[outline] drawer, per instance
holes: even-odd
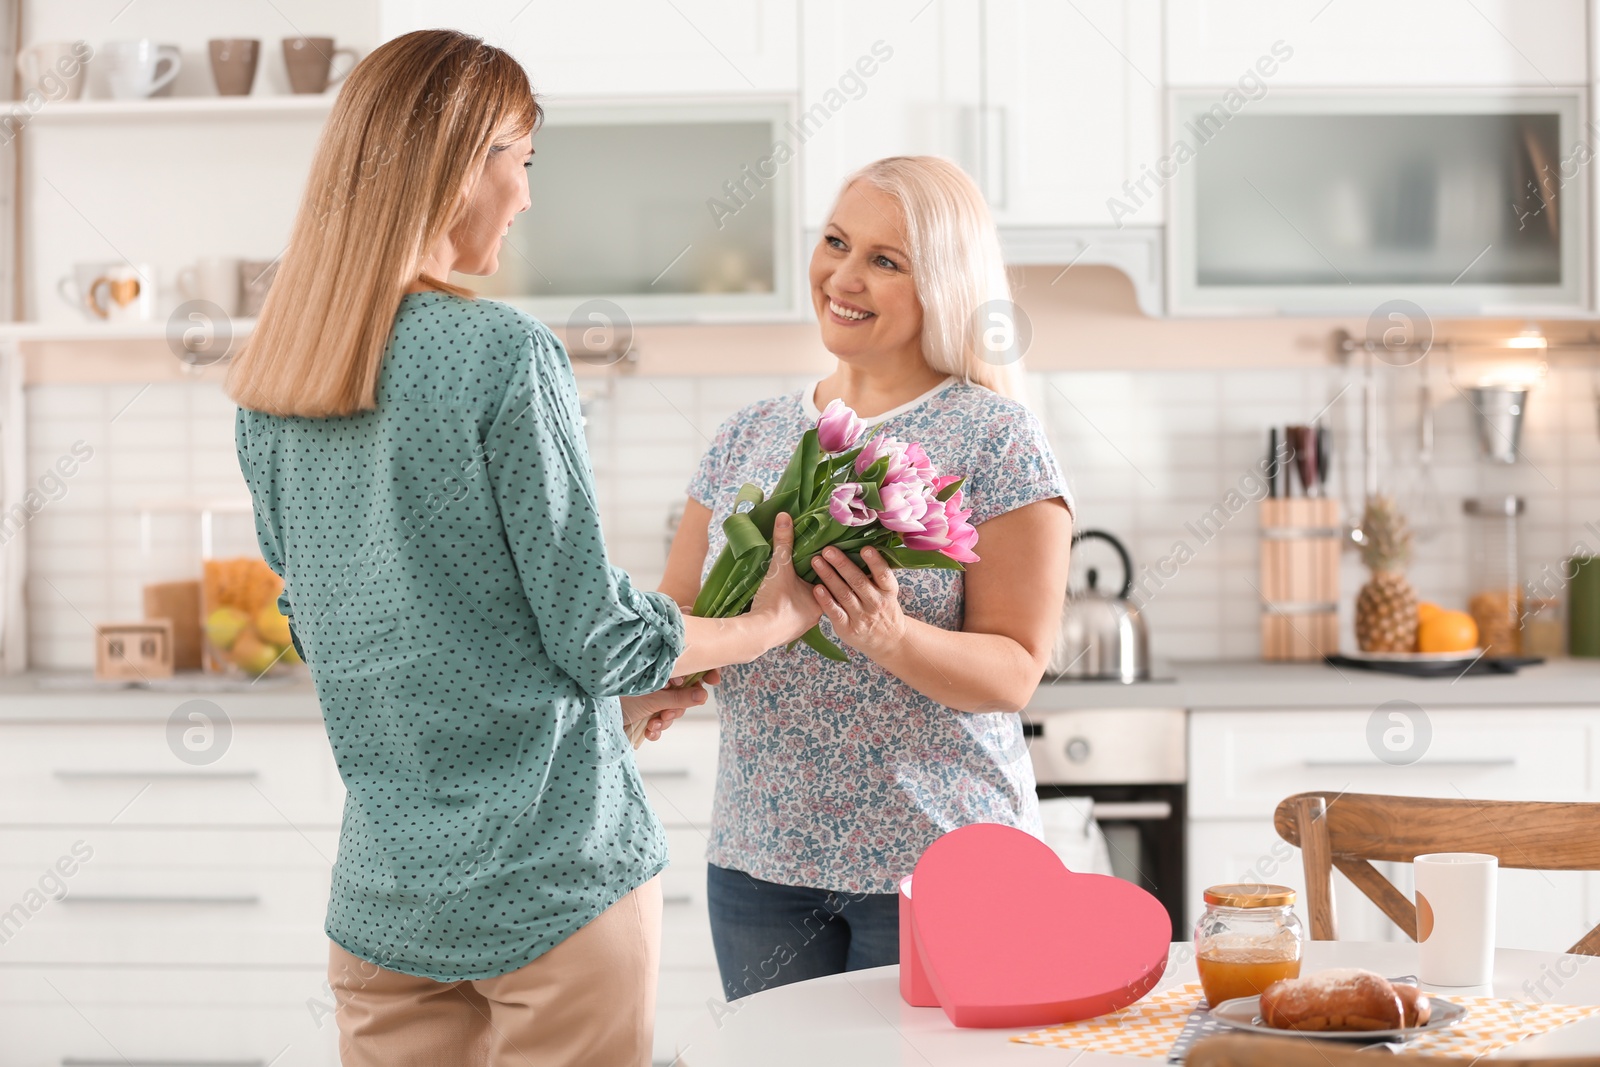
[[[662,970],[659,980],[652,1060],[654,1064],[665,1065],[675,1063],[680,1051],[688,1044],[699,1027],[732,1013],[738,1006],[726,1004],[717,970],[713,969]]]
[[[1582,800],[1594,797],[1589,761],[1596,720],[1591,716],[1514,709],[1418,711],[1414,706],[1372,711],[1196,712],[1191,715],[1189,805],[1191,818],[1270,818],[1280,800],[1299,791],[1319,790],[1504,800]],[[1404,766],[1380,760],[1384,730],[1396,730],[1389,739],[1396,747],[1415,746],[1421,757]],[[1410,721],[1390,718],[1391,713],[1405,715]]]
[[[661,966],[664,970],[716,968],[706,898],[705,832],[700,829],[667,829],[671,862],[661,876],[663,903]]]
[[[221,755],[211,763],[197,763],[184,745],[182,723],[175,731],[160,723],[10,724],[0,726],[0,824],[83,824],[101,826],[238,824],[277,827],[338,827],[345,793],[321,724],[234,722]]]
[[[669,827],[708,825],[711,818],[718,753],[718,724],[712,719],[680,719],[667,730],[659,741],[644,743],[634,754],[648,797],[659,818]]]
[[[335,832],[323,830],[314,837],[286,830],[217,832],[128,830],[86,831],[69,842],[60,830],[0,833],[0,901],[10,902],[0,914],[0,944],[7,964],[218,964],[314,965],[326,958],[327,942],[323,931],[328,895]]]
[[[5,1034],[3,1062],[7,1067],[123,1067],[127,1064],[249,1067],[338,1067],[337,1029],[332,1016],[310,1008],[324,1002],[325,958],[321,966],[288,971],[122,969],[103,971],[62,968],[6,968],[0,971],[0,1032]]]

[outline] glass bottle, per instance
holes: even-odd
[[[1524,508],[1524,499],[1511,495],[1468,498],[1462,506],[1467,518],[1468,610],[1477,624],[1480,647],[1488,658],[1521,655],[1523,606],[1518,563],[1518,519]]]

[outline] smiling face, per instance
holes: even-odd
[[[479,181],[469,195],[464,212],[449,234],[454,259],[452,269],[461,273],[480,276],[492,274],[497,270],[500,246],[517,215],[531,206],[525,167],[530,164],[533,155],[530,135],[516,141],[491,148]]]
[[[813,302],[825,347],[842,360],[904,356],[921,361],[922,310],[911,272],[902,210],[893,195],[859,181],[845,189],[813,252],[809,274]]]

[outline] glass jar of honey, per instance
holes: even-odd
[[[1202,894],[1206,907],[1194,930],[1197,968],[1208,1005],[1215,1007],[1230,999],[1259,995],[1267,986],[1280,979],[1299,977],[1303,928],[1293,909],[1297,894],[1291,888],[1278,885],[1245,883],[1213,886]]]

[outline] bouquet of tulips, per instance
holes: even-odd
[[[794,565],[802,580],[817,582],[812,559],[829,545],[839,548],[859,567],[863,547],[874,547],[890,567],[963,570],[963,564],[979,561],[973,550],[978,535],[962,505],[961,477],[939,474],[920,445],[870,433],[854,411],[836,399],[829,403],[816,427],[805,431],[770,496],[750,482],[741,487],[734,512],[722,523],[726,542],[704,582],[692,608],[693,616],[727,619],[748,610],[770,564],[774,523],[780,512],[793,517]],[[814,627],[800,639],[830,660],[845,661],[845,653]],[[647,719],[628,728],[635,745],[643,739]],[[696,674],[682,684],[694,684],[701,676]]]

